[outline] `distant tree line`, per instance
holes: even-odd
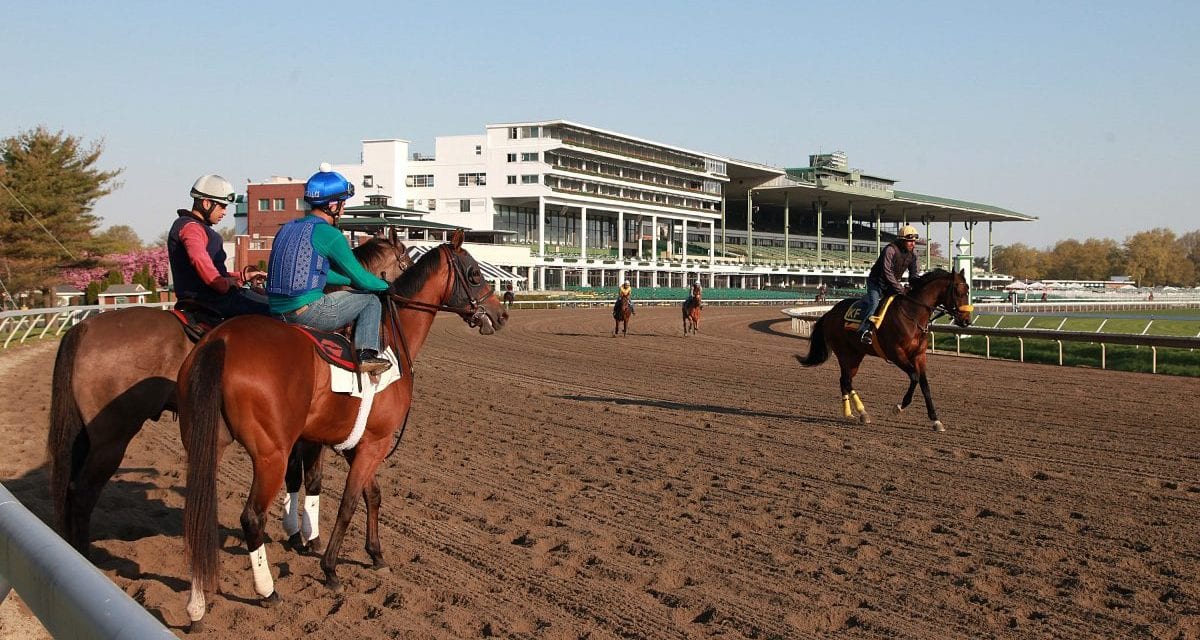
[[[993,251],[993,270],[1027,280],[1053,279],[1066,280],[1107,280],[1114,276],[1128,276],[1140,286],[1166,286],[1193,287],[1200,284],[1200,229],[1177,236],[1170,229],[1156,228],[1131,235],[1121,244],[1111,239],[1061,240],[1050,249],[1040,250],[1021,243],[996,247]]]

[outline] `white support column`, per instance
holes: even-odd
[[[816,203],[817,249],[817,257],[818,265],[822,264],[823,258],[823,202],[818,199]]]
[[[625,224],[623,211],[618,211],[617,214],[618,219],[617,232],[617,258],[620,262],[624,260],[624,240]]]
[[[587,207],[581,207],[580,220],[580,254],[581,260],[587,257]]]
[[[538,196],[538,251],[537,253],[539,257],[545,257],[546,253],[545,248],[545,233],[546,211],[544,198]]]
[[[784,191],[784,251],[785,265],[790,265],[790,192]]]
[[[651,218],[652,223],[651,256],[651,261],[657,263],[659,259],[658,248],[658,220],[657,215],[652,215]]]
[[[847,257],[847,268],[851,267],[853,259],[853,202],[848,200],[848,234]]]
[[[682,248],[681,252],[682,262],[686,266],[688,256],[687,249],[687,221],[686,218],[681,220],[682,226]]]
[[[715,262],[715,221],[710,221],[710,239],[709,258],[710,268]]]

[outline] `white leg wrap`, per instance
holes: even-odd
[[[190,622],[195,622],[201,620],[205,613],[206,609],[206,604],[204,592],[194,582],[190,592],[190,596],[186,607]]]
[[[253,573],[256,592],[262,597],[266,597],[274,593],[273,580],[268,563],[264,544],[249,553],[251,566]]]
[[[301,522],[302,537],[305,542],[315,539],[319,536],[319,511],[320,495],[315,496],[306,496]]]
[[[284,497],[283,510],[283,525],[285,532],[289,537],[296,534],[300,531],[299,512],[299,492],[289,493]]]

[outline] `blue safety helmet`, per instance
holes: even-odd
[[[307,182],[305,188],[304,201],[315,207],[324,207],[332,203],[347,200],[355,194],[354,185],[339,173],[328,169],[328,165],[323,165],[320,171],[311,176]]]

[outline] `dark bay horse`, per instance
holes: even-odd
[[[874,345],[864,345],[859,340],[855,329],[848,329],[844,317],[849,307],[858,299],[846,299],[839,302],[816,323],[811,337],[809,353],[801,362],[804,366],[814,366],[826,362],[831,350],[839,362],[843,415],[852,420],[856,409],[861,423],[869,423],[870,419],[852,382],[864,357],[870,355],[881,357],[893,363],[908,375],[910,383],[902,402],[894,406],[894,411],[901,412],[911,404],[916,386],[920,385],[932,427],[936,432],[945,430],[935,411],[926,374],[926,354],[931,314],[950,313],[955,324],[964,327],[971,324],[973,307],[969,302],[969,291],[963,272],[953,272],[937,269],[920,276],[911,283],[911,292],[895,298],[877,330]]]
[[[615,322],[613,336],[616,337],[619,332],[622,336],[627,335],[628,323],[633,310],[630,296],[618,294],[618,297],[613,307],[612,314]]]
[[[176,316],[169,311],[147,307],[131,307],[96,314],[70,329],[61,340],[54,366],[48,442],[50,491],[59,533],[82,554],[88,555],[91,514],[105,485],[121,464],[128,445],[147,420],[158,420],[165,411],[177,411],[176,384],[179,368],[193,346]],[[354,254],[369,271],[395,277],[412,263],[403,244],[376,238],[357,247]],[[289,471],[289,488],[298,487],[303,477],[310,496],[319,493],[320,447],[297,447],[297,457]],[[302,474],[300,464],[309,472]]]
[[[700,322],[700,311],[702,307],[702,295],[698,287],[694,287],[691,295],[688,296],[682,304],[683,331],[685,336],[698,333]]]
[[[193,629],[198,629],[205,611],[205,596],[218,586],[217,468],[225,446],[236,440],[245,448],[253,462],[253,482],[240,520],[250,555],[256,591],[267,604],[278,600],[266,558],[263,527],[265,512],[284,481],[284,465],[289,449],[299,439],[330,445],[345,444],[363,400],[330,391],[329,367],[316,355],[309,340],[293,328],[265,317],[243,316],[228,321],[209,333],[188,357],[179,373],[180,415],[188,462],[184,536],[191,569],[191,591],[187,608]],[[385,567],[378,532],[378,513],[382,498],[376,474],[411,406],[413,390],[412,363],[425,342],[438,310],[454,312],[482,334],[490,334],[504,325],[508,316],[471,255],[461,248],[463,233],[458,231],[450,242],[428,252],[393,285],[391,300],[383,314],[383,343],[397,353],[403,377],[375,394],[359,441],[345,452],[350,464],[338,514],[321,562],[327,587],[342,589],[335,570],[343,538],[361,496],[367,508],[367,550],[376,568]]]

